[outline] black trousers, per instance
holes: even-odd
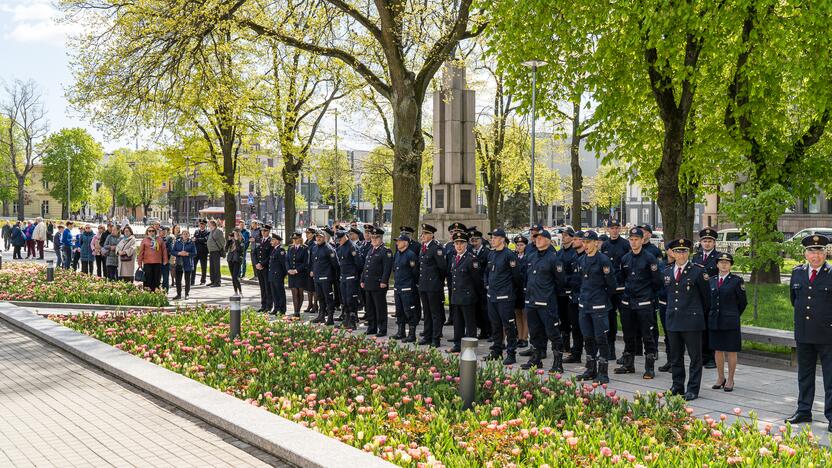
[[[713,349],[711,349],[709,339],[709,333],[707,329],[702,332],[702,347],[703,363],[711,362],[715,360],[715,353]],[[706,315],[706,325],[707,323],[707,313]]]
[[[273,305],[272,309],[275,313],[284,314],[286,313],[287,305],[284,283],[285,277],[277,277],[270,280],[271,293]]]
[[[302,308],[304,300],[304,290],[301,288],[291,288],[292,299],[293,303],[293,307],[295,315],[299,315],[302,311]]]
[[[181,296],[182,289],[183,283],[183,275],[185,280],[184,282],[185,296],[189,295],[191,283],[190,282],[191,272],[186,272],[182,269],[178,268],[175,268],[175,285],[177,293],[177,296]]]
[[[405,324],[410,326],[414,326],[418,325],[419,319],[419,315],[417,309],[417,304],[419,301],[418,294],[415,288],[407,288],[409,291],[402,291],[396,290],[394,293],[394,297],[396,317],[396,324]]]
[[[613,348],[617,339],[618,325],[618,315],[621,313],[622,307],[621,301],[623,296],[620,293],[611,295],[610,299],[612,307],[608,312],[609,328],[607,335],[607,340],[611,347]]]
[[[201,269],[201,278],[200,283],[205,285],[206,277],[206,268],[207,264],[208,254],[207,250],[202,252],[198,250],[197,254],[194,260],[194,269],[192,273],[192,278],[191,285],[195,284],[196,277],[197,271],[196,267],[198,262]]]
[[[702,331],[667,332],[670,342],[670,358],[672,377],[672,385],[671,390],[678,392],[682,392],[685,387],[685,381],[684,354],[686,349],[690,358],[688,383],[686,391],[695,395],[699,394],[702,372]]]
[[[561,323],[557,308],[550,306],[541,307],[533,306],[526,306],[525,311],[528,323],[530,343],[537,351],[545,351],[547,347],[547,342],[551,342],[553,351],[560,352],[563,350],[563,341],[560,327]]]
[[[670,357],[670,349],[669,338],[666,325],[666,305],[659,304],[658,309],[658,313],[661,325],[665,333],[664,336],[664,346],[668,361],[669,363]],[[659,337],[659,331],[657,326],[654,333],[654,339],[658,347]]]
[[[350,279],[340,280],[338,291],[340,295],[340,298],[344,313],[357,314],[358,306],[358,301],[360,294],[360,285],[357,278],[353,277],[347,277]]]
[[[109,279],[114,281],[118,279],[118,266],[108,266],[110,265],[106,266],[106,277]]]
[[[210,280],[211,284],[216,285],[221,285],[221,266],[220,261],[222,256],[222,252],[218,251],[209,252],[209,260]]]
[[[82,273],[85,273],[91,275],[93,274],[93,261],[89,261],[83,260],[85,261],[81,261],[81,269]]]
[[[454,331],[453,342],[459,346],[463,337],[476,337],[476,304],[469,304],[467,305],[451,305],[451,309],[453,316],[453,323]]]
[[[492,334],[492,344],[490,348],[493,353],[501,354],[504,349],[511,355],[515,355],[517,343],[517,330],[516,317],[514,311],[514,300],[501,302],[488,301],[488,311]]]
[[[149,264],[145,263],[143,266],[144,276],[145,274],[144,282],[144,286],[152,291],[154,291],[159,288],[160,283],[161,279],[161,264]]]
[[[258,271],[255,266],[256,274],[260,290],[261,300],[261,311],[268,311],[272,309],[273,303],[271,295],[271,289],[268,278],[269,272],[268,268],[264,268]]]
[[[488,301],[487,296],[484,292],[478,298],[475,311],[476,315],[475,319],[477,328],[479,328],[484,335],[491,336],[492,332],[488,312]]]
[[[387,289],[371,291],[365,291],[365,299],[366,315],[368,323],[367,334],[378,333],[386,334],[388,318],[387,310],[386,295]]]
[[[564,316],[568,316],[568,320],[570,324],[572,341],[570,353],[580,356],[584,345],[584,336],[581,329],[580,322],[580,313],[578,304],[570,301],[568,305],[568,314],[564,314]]]
[[[832,345],[803,343],[797,342],[798,383],[799,391],[797,412],[811,414],[815,392],[816,367],[818,359],[820,359],[824,386],[824,414],[828,421],[832,421]]]
[[[21,250],[22,246],[14,246],[13,251],[13,259],[22,259],[21,252]]]
[[[612,358],[611,350],[608,342],[609,316],[608,311],[592,309],[580,312],[580,326],[584,339],[585,350],[588,358],[596,358],[608,361]]]
[[[228,264],[231,274],[233,288],[235,292],[240,291],[241,293],[240,275],[242,264],[241,262],[228,262]]]
[[[426,334],[425,336],[431,339],[437,343],[442,335],[443,324],[445,320],[444,299],[444,293],[441,291],[433,291],[423,292],[421,290],[419,294],[425,319],[424,326]]]
[[[318,302],[319,310],[328,315],[334,313],[334,294],[332,282],[328,280],[319,281],[317,280],[313,282],[315,289],[315,296]]]
[[[640,336],[643,342],[645,354],[657,355],[658,350],[654,336],[656,332],[656,316],[652,301],[643,301],[650,303],[642,305],[636,304],[622,305],[621,312],[621,317],[624,339],[624,353],[628,353],[634,355],[636,351],[639,337]]]
[[[96,270],[96,274],[98,277],[102,277],[106,268],[106,256],[102,255],[97,255],[99,256],[95,256]]]

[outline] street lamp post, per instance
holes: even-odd
[[[535,129],[536,117],[536,76],[538,67],[546,66],[547,62],[540,60],[532,60],[521,63],[527,67],[532,69],[532,110],[531,133],[531,157],[530,180],[530,194],[529,223],[530,227],[534,225],[535,221],[534,188],[535,153],[535,145],[536,133]]]
[[[190,177],[189,170],[189,162],[190,156],[185,156],[186,169],[185,178],[185,222],[186,230],[189,225],[190,220],[189,211],[189,181]]]
[[[333,109],[335,116],[335,156],[334,156],[336,176],[335,179],[335,211],[334,224],[338,224],[339,212],[339,172],[338,138],[338,108]]]

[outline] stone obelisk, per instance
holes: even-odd
[[[441,90],[433,95],[433,124],[434,144],[432,184],[432,211],[424,216],[424,220],[438,229],[437,238],[448,239],[448,225],[458,221],[469,227],[474,226],[483,233],[487,233],[490,229],[487,215],[477,214],[476,164],[474,127],[475,123],[475,92],[467,88],[465,67],[451,62],[446,64],[443,74],[443,82]]]

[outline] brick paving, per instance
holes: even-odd
[[[173,466],[216,467],[289,466],[277,459],[137,389],[119,382],[55,348],[0,322],[0,466],[60,466]]]

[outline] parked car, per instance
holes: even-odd
[[[658,247],[663,251],[665,247],[665,242],[663,232],[659,230],[654,230],[651,237],[649,241]]]
[[[812,228],[807,228],[800,231],[795,234],[788,240],[791,241],[800,242],[804,238],[808,236],[817,234],[826,236],[832,240],[832,228],[824,227],[816,227]]]

